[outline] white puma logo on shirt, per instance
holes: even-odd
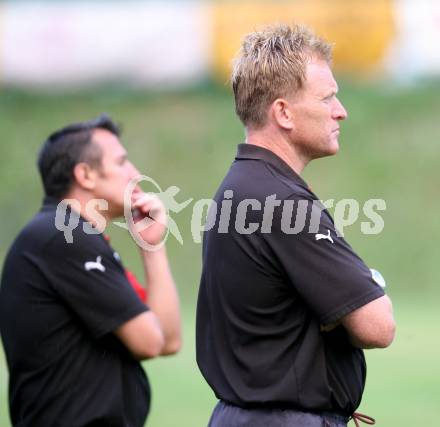
[[[315,240],[317,241],[323,239],[328,240],[333,244],[334,242],[331,236],[330,235],[330,231],[329,229],[327,235],[318,233],[316,234],[315,235]]]
[[[102,264],[102,257],[100,256],[98,256],[95,263],[95,261],[89,261],[84,264],[85,270],[88,271],[93,270],[91,269],[96,269],[102,272],[105,272],[106,269],[105,268]]]

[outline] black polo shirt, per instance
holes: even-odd
[[[123,323],[148,309],[140,300],[128,282],[118,256],[101,235],[86,234],[83,229],[85,221],[80,217],[78,227],[73,231],[73,243],[67,243],[63,233],[55,227],[56,201],[47,200],[42,209],[19,234],[9,251],[4,266],[0,290],[0,329],[9,371],[9,399],[12,424],[16,427],[85,426],[143,427],[149,409],[150,393],[148,381],[142,368],[112,332]]]
[[[343,238],[338,236],[331,215],[324,209],[317,224],[310,213],[317,206],[323,207],[304,181],[284,162],[269,150],[251,144],[240,144],[236,158],[214,198],[216,203],[210,212],[210,230],[204,233],[203,250],[203,267],[197,307],[197,361],[202,373],[218,398],[241,407],[265,406],[315,411],[332,411],[350,416],[360,403],[365,382],[366,368],[363,352],[350,344],[346,331],[341,325],[329,332],[323,332],[320,327],[336,322],[352,311],[383,295],[383,290],[373,281],[370,271]],[[281,203],[265,209],[275,197]],[[301,230],[302,217],[305,226]],[[309,215],[300,215],[305,210]]]

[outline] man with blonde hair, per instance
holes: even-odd
[[[211,228],[204,233],[203,266],[197,310],[197,361],[203,375],[220,400],[211,417],[209,427],[230,427],[345,426],[351,417],[357,422],[362,418],[354,412],[360,403],[365,383],[366,367],[362,349],[388,346],[393,341],[395,327],[390,301],[368,268],[336,230],[332,218],[300,176],[306,165],[312,160],[337,153],[340,122],[348,116],[337,95],[338,87],[330,69],[331,46],[304,26],[275,25],[247,35],[234,64],[232,79],[237,114],[245,126],[247,142],[238,146],[238,154],[215,196],[215,206],[221,205],[219,217],[211,214]],[[372,419],[364,416],[363,421],[373,423]]]

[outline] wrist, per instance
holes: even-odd
[[[146,250],[142,248],[140,248],[140,253],[142,258],[146,261],[154,260],[166,257],[166,249],[165,245],[163,245],[158,249],[153,251],[151,250]]]

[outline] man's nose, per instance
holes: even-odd
[[[134,163],[129,162],[129,168],[128,175],[129,181],[133,180],[134,178],[138,182],[133,191],[132,195],[136,193],[141,193],[142,191],[141,186],[140,188],[139,183],[137,180],[141,175],[139,171],[133,164]]]
[[[130,162],[131,169],[130,174],[132,178],[135,177],[139,176],[140,174],[139,170],[133,165],[134,164]]]
[[[335,104],[333,111],[333,118],[336,120],[344,120],[347,118],[348,114],[341,102],[336,97]]]

